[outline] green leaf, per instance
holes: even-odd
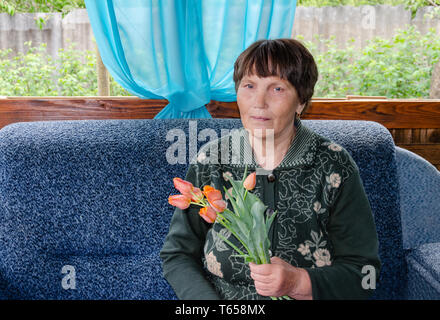
[[[235,193],[237,196],[235,197],[236,201],[238,201],[239,204],[244,204],[243,196],[244,194],[244,190],[245,190],[242,183],[240,186],[238,183],[238,181],[233,181],[235,180],[231,179],[229,181],[231,184]]]
[[[261,263],[266,263],[270,260],[268,251],[269,249],[268,245],[269,243],[267,235],[266,225],[264,221],[264,213],[267,207],[263,204],[261,200],[258,199],[253,205],[251,210],[253,218],[253,227],[252,238],[254,243],[257,244],[257,251],[259,259]]]
[[[240,213],[241,207],[240,209],[236,202],[234,198],[234,195],[233,197],[229,197],[228,202],[229,200],[231,204],[232,204],[234,212],[236,213],[234,214],[240,215]],[[223,187],[225,191],[225,195],[227,191],[227,190],[223,185]],[[237,194],[235,193],[233,192],[233,194]]]
[[[274,220],[277,213],[277,211],[274,211],[272,215],[270,217],[266,218],[266,229],[268,233],[269,231],[271,226]]]

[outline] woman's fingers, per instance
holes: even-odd
[[[271,262],[272,264],[281,265],[288,267],[292,266],[289,263],[282,259],[278,257],[274,256],[272,257],[271,258]]]
[[[256,273],[252,272],[251,272],[250,276],[255,282],[264,283],[270,283],[272,282],[272,278],[270,276]]]
[[[249,262],[250,270],[253,273],[264,275],[268,275],[271,274],[272,270],[271,269],[271,265],[269,264],[262,264],[258,265],[254,263],[251,262],[250,264]]]
[[[267,296],[276,296],[283,295],[283,292],[286,291],[287,280],[286,277],[287,276],[286,271],[289,264],[283,260],[277,257],[271,257],[271,264],[265,264],[257,265],[253,263],[249,264],[251,273],[251,277],[254,281],[255,287],[257,291],[260,295]]]

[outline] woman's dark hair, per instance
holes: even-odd
[[[234,70],[233,79],[235,83],[235,88],[237,92],[241,80],[244,76],[253,75],[260,77],[277,76],[282,79],[287,80],[291,83],[296,90],[301,104],[305,104],[303,112],[307,109],[314,92],[314,87],[318,78],[318,70],[316,64],[312,55],[303,44],[296,40],[292,39],[277,39],[273,40],[261,40],[254,43],[241,53],[234,65]]]

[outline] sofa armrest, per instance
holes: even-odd
[[[440,243],[427,243],[415,249],[410,250],[406,258],[408,265],[408,276],[407,299],[440,299]]]
[[[410,249],[417,248],[423,244],[440,242],[440,233],[437,228],[440,224],[440,172],[431,164],[427,160],[408,150],[396,146],[396,158],[399,181],[400,202],[401,208],[402,232],[404,249]]]

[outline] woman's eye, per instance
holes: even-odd
[[[275,90],[277,92],[281,92],[283,89],[280,87],[275,87],[274,91]]]
[[[247,88],[252,89],[253,87],[253,85],[251,84],[245,84],[244,87]]]

